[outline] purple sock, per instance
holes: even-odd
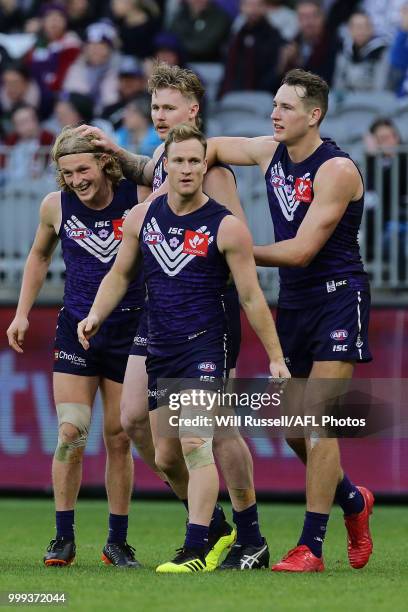
[[[74,510],[69,510],[65,511],[56,511],[56,534],[57,538],[64,538],[70,540],[74,540]]]
[[[218,528],[223,521],[224,519],[224,513],[222,507],[218,504],[216,504],[213,512],[210,524],[210,530],[216,528]]]
[[[128,522],[128,515],[120,515],[109,513],[109,532],[107,541],[109,544],[113,543],[120,544],[126,542],[127,538]]]
[[[329,518],[329,514],[324,514],[306,511],[303,529],[301,536],[298,542],[298,545],[307,545],[315,556],[320,558],[322,555],[322,546],[326,534],[327,524]]]
[[[257,504],[255,504],[242,511],[235,511],[233,508],[233,520],[237,528],[237,544],[243,545],[250,544],[257,546],[261,546],[263,542],[263,539],[259,529],[257,508]]]
[[[335,496],[335,500],[341,507],[345,515],[355,514],[360,512],[363,510],[365,502],[361,493],[355,485],[348,479],[347,475],[344,474],[343,480],[337,485]]]
[[[185,541],[184,546],[187,548],[191,548],[197,550],[204,549],[208,541],[208,537],[209,527],[190,523],[188,523]]]

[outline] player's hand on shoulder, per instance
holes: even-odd
[[[99,329],[101,324],[96,314],[91,314],[77,324],[77,331],[78,339],[80,343],[85,350],[88,350],[90,345],[89,340],[92,337],[97,333]]]
[[[288,379],[292,377],[286,365],[283,357],[276,359],[272,360],[269,365],[271,376],[271,378],[279,382],[279,379]]]
[[[28,329],[29,325],[28,319],[23,316],[16,316],[11,323],[7,331],[8,342],[10,347],[19,353],[23,353],[23,346],[25,335]]]
[[[120,147],[100,128],[92,125],[83,124],[74,129],[77,131],[83,136],[92,136],[91,144],[95,145],[104,151],[108,153],[117,153]]]

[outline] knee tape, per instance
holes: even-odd
[[[59,426],[64,423],[69,423],[78,429],[79,435],[77,439],[71,442],[65,442],[59,434],[58,438],[58,442],[55,453],[55,458],[61,462],[70,463],[75,455],[76,449],[86,446],[91,419],[91,408],[85,404],[67,403],[61,403],[56,405]]]
[[[195,449],[191,452],[185,455],[185,462],[187,467],[189,471],[215,463],[212,447],[213,439],[209,438],[204,441],[199,447]]]

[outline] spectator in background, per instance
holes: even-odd
[[[382,207],[383,235],[383,242],[384,256],[389,258],[393,242],[398,242],[398,269],[400,278],[405,278],[406,270],[407,241],[408,233],[408,179],[407,172],[408,156],[406,152],[397,151],[402,143],[400,135],[392,120],[385,118],[378,118],[373,122],[365,139],[366,151],[366,182],[367,234],[365,239],[367,248],[367,260],[371,260],[375,257],[374,220],[374,215],[378,213],[378,209]],[[397,189],[398,210],[395,215],[392,208],[393,196],[393,189]],[[394,175],[399,177],[397,186],[393,180]],[[383,188],[381,194],[377,190],[377,184]],[[376,181],[377,172],[381,173],[379,182]],[[397,166],[397,173],[393,172],[393,166]]]
[[[53,100],[51,96],[45,97],[42,93],[38,85],[30,76],[27,66],[17,62],[8,65],[4,70],[1,77],[0,86],[0,102],[1,130],[3,135],[9,133],[12,129],[11,120],[11,116],[15,108],[23,104],[34,107],[37,111],[41,119],[48,117],[52,112]]]
[[[169,65],[176,65],[181,67],[185,67],[185,53],[181,43],[177,36],[169,32],[162,31],[155,36],[153,43],[154,52],[152,58],[147,58],[144,62],[144,69],[147,79],[148,79],[153,71],[156,64],[163,62]]]
[[[116,141],[120,146],[133,153],[152,157],[154,151],[161,143],[150,120],[150,102],[139,100],[133,100],[126,105],[124,109],[122,126],[115,132]]]
[[[231,19],[227,12],[212,0],[185,0],[176,13],[169,29],[179,38],[186,52],[186,62],[221,62],[224,44],[229,35],[231,24]]]
[[[31,73],[36,79],[42,89],[53,92],[60,91],[68,69],[78,56],[81,48],[81,42],[76,33],[67,31],[67,14],[63,5],[56,3],[48,3],[41,10],[41,28],[34,47],[28,54],[26,59]]]
[[[387,43],[384,38],[375,35],[370,17],[362,12],[356,12],[350,18],[348,24],[349,35],[343,43],[343,49],[337,54],[335,73],[333,85],[336,90],[367,91],[383,90],[388,82],[389,72],[389,63]]]
[[[21,9],[19,0],[0,0],[0,32],[4,34],[15,32],[21,32],[22,26],[24,19],[24,13]]]
[[[361,7],[370,17],[376,34],[382,36],[390,43],[391,43],[395,36],[400,22],[400,15],[401,9],[408,0],[363,0]]]
[[[160,30],[160,11],[157,4],[154,0],[112,0],[111,7],[112,19],[118,29],[120,39],[122,44],[121,51],[124,55],[133,55],[141,59],[148,57],[153,53],[153,46],[152,42],[155,35]]]
[[[183,67],[186,61],[186,56],[184,48],[177,36],[169,32],[159,32],[155,37],[153,43],[153,58],[155,62],[164,62],[170,65],[176,65]]]
[[[53,120],[49,123],[49,127],[56,135],[60,132],[62,128],[68,125],[79,125],[84,123],[88,124],[92,123],[107,132],[108,136],[113,138],[113,129],[111,124],[106,120],[95,118],[94,109],[94,104],[92,98],[88,95],[76,92],[62,92],[56,105]]]
[[[340,41],[337,32],[326,27],[325,15],[321,6],[317,0],[299,0],[296,6],[299,23],[299,33],[292,43],[288,44],[284,50],[284,72],[294,68],[300,68],[318,74],[331,86],[335,64],[335,58],[340,46]]]
[[[282,73],[280,60],[282,47],[284,42],[278,31],[270,25],[267,19],[267,5],[265,0],[241,0],[241,13],[237,20],[237,32],[233,26],[233,33],[230,39],[224,75],[220,90],[220,97],[229,91],[244,90],[262,90],[274,92],[278,86]]]
[[[398,96],[408,96],[408,3],[407,1],[401,9],[399,28],[392,46],[390,61],[394,73],[393,75],[395,83],[395,90]]]
[[[14,131],[6,137],[4,144],[10,148],[7,158],[2,158],[3,175],[7,182],[8,187],[15,183],[20,188],[32,180],[41,179],[48,165],[49,157],[48,153],[41,150],[42,147],[50,147],[54,140],[53,134],[46,130],[42,129],[36,109],[31,106],[22,104],[15,108],[11,118]]]
[[[90,25],[86,31],[86,39],[84,49],[80,56],[70,68],[63,85],[64,91],[82,93],[90,96],[95,103],[95,114],[99,114],[103,108],[118,101],[118,82],[119,54],[115,51],[116,29],[108,22],[101,21]]]
[[[102,113],[102,117],[110,122],[116,130],[122,125],[123,115],[125,106],[131,101],[135,99],[139,99],[144,100],[150,103],[150,97],[146,90],[147,80],[142,65],[133,56],[123,56],[120,64],[118,78],[119,76],[118,92],[119,98],[117,102],[104,108]]]
[[[268,11],[267,15],[269,23],[280,32],[281,36],[288,42],[294,39],[298,32],[299,26],[297,15],[295,11],[287,6],[285,2],[281,0],[267,0]]]
[[[93,102],[90,96],[77,92],[62,92],[55,106],[55,116],[57,123],[54,127],[55,134],[58,134],[61,129],[68,125],[78,125],[82,123],[92,123],[94,116],[94,109]]]
[[[96,3],[92,0],[66,0],[66,8],[68,19],[68,25],[69,29],[74,31],[82,37],[80,38],[84,38],[87,27],[98,20],[98,13]]]

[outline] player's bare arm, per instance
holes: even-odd
[[[210,138],[207,143],[207,152],[208,166],[211,167],[218,162],[237,165],[259,165],[262,171],[266,171],[278,145],[272,136],[263,136],[252,138],[228,137],[220,137]]]
[[[124,297],[130,282],[136,277],[139,249],[139,232],[149,204],[141,204],[132,208],[123,225],[123,235],[121,244],[113,266],[101,282],[88,316],[77,324],[78,338],[83,347],[87,350],[89,346],[89,339],[96,334],[104,321]]]
[[[25,335],[29,326],[28,317],[33,304],[43,284],[51,261],[52,255],[58,241],[58,234],[61,216],[60,194],[54,191],[45,197],[40,207],[40,221],[33,244],[25,264],[21,290],[15,316],[7,331],[9,346],[17,352],[22,353]]]
[[[291,377],[285,364],[280,343],[277,334],[274,322],[257,277],[255,262],[252,253],[253,246],[250,232],[242,222],[232,216],[224,217],[220,225],[217,238],[217,244],[220,251],[224,254],[238,291],[240,302],[252,327],[260,339],[269,357],[271,374],[275,377]]]
[[[346,158],[332,158],[323,164],[317,172],[313,186],[314,192],[314,197],[295,237],[291,239],[268,245],[254,247],[254,254],[257,265],[283,267],[307,267],[327,241],[335,229],[345,212],[349,202],[360,198],[363,192],[362,181],[357,169],[352,161]]]
[[[151,186],[153,180],[154,162],[150,157],[131,153],[119,146],[104,133],[100,128],[84,124],[77,128],[85,136],[90,134],[94,136],[92,143],[108,153],[115,155],[120,162],[124,176],[129,180],[142,185]]]
[[[203,190],[207,195],[225,206],[237,217],[247,224],[246,217],[240,201],[234,177],[231,171],[223,167],[217,166],[209,169],[204,177]]]

